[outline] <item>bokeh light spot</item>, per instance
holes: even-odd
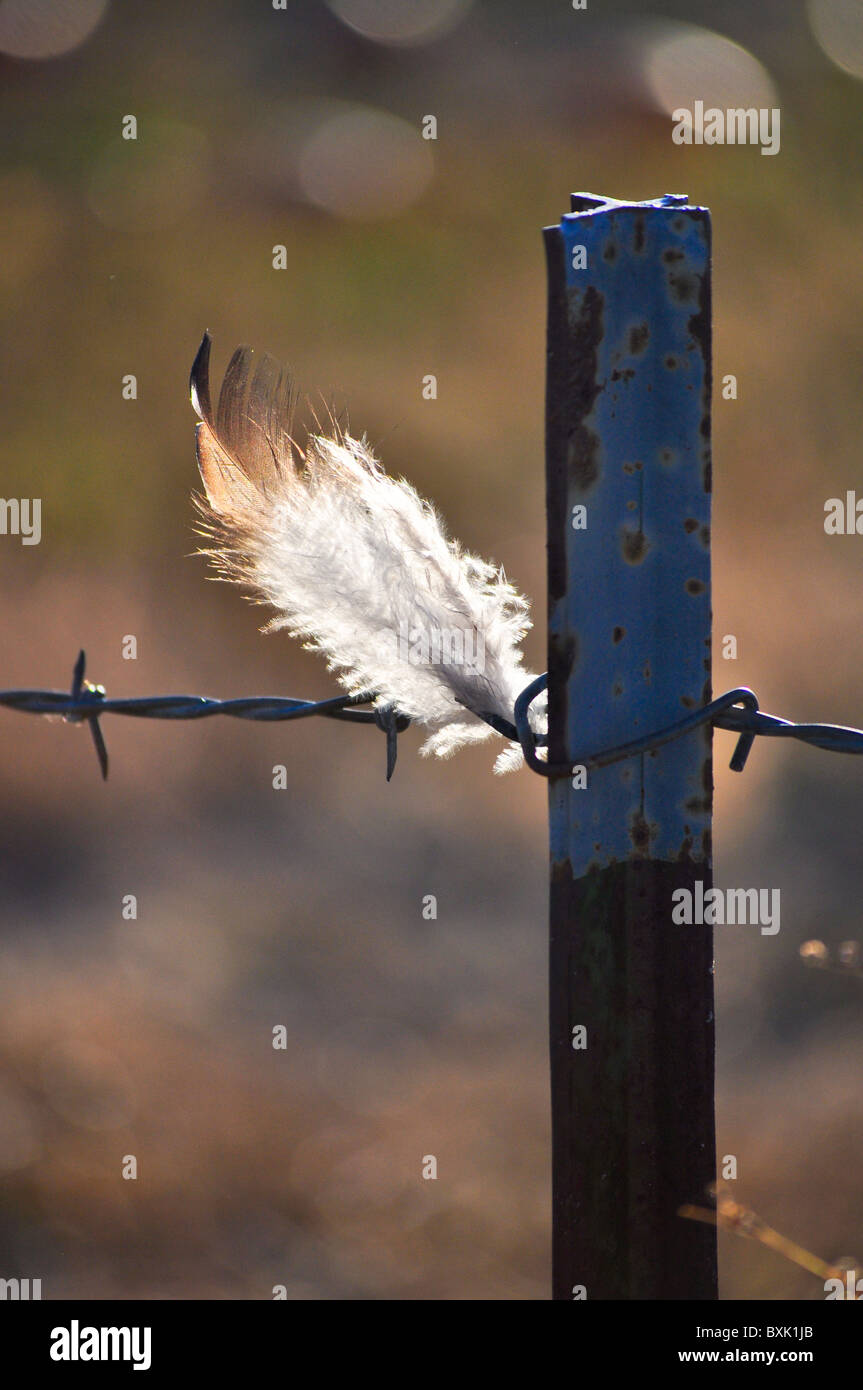
[[[423,141],[419,128],[387,113],[367,107],[347,105],[324,119],[307,137],[299,153],[297,170],[300,187],[308,201],[344,219],[373,220],[396,216],[419,199],[433,175],[434,162],[428,143]]]
[[[366,38],[381,43],[395,45],[417,45],[432,41],[451,31],[462,19],[471,7],[472,0],[411,0],[410,4],[402,0],[328,0],[329,7],[344,23]]]
[[[103,18],[108,8],[108,0],[3,0],[0,4],[0,51],[12,57],[37,60],[62,56],[78,47],[93,33]]]
[[[706,106],[724,109],[744,107],[771,108],[778,104],[776,89],[768,72],[754,55],[737,43],[715,32],[692,25],[663,23],[652,32],[645,31],[642,64],[648,87],[657,105],[670,114],[677,108],[692,108],[698,99]]]
[[[863,79],[863,0],[808,0],[807,11],[811,29],[816,41],[828,59],[849,74]]]

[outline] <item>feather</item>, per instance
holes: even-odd
[[[210,336],[204,335],[189,381],[192,403],[198,415],[197,456],[206,499],[198,499],[204,534],[215,543],[204,551],[221,576],[240,583],[277,612],[267,630],[284,629],[323,655],[348,693],[375,691],[377,706],[389,705],[430,731],[421,753],[447,757],[466,744],[500,736],[484,717],[513,723],[515,698],[535,676],[523,669],[519,645],[530,626],[528,603],[497,568],[472,555],[447,535],[436,511],[406,480],[388,477],[364,438],[356,439],[332,421],[329,433],[313,433],[300,450],[292,437],[295,396],[290,374],[276,359],[241,346],[230,359],[214,413],[209,384]],[[505,771],[521,763],[520,745],[511,743],[497,760],[496,771]],[[541,731],[545,719],[541,707],[532,717]]]

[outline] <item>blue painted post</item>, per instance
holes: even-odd
[[[662,748],[600,769],[578,772],[579,759],[669,725],[711,698],[709,557],[711,353],[709,212],[675,196],[636,204],[579,194],[559,225],[545,230],[549,280],[547,410],[547,483],[549,574],[549,760],[574,770],[550,781],[551,889],[550,1001],[553,1146],[553,1294],[556,1299],[712,1299],[717,1296],[715,1229],[677,1216],[682,1203],[700,1203],[715,1175],[712,952],[711,927],[673,923],[674,892],[711,886],[712,734],[708,725]]]

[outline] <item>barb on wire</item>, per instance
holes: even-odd
[[[397,735],[408,727],[411,721],[389,704],[369,711],[356,708],[377,698],[373,692],[338,696],[316,702],[283,697],[250,697],[222,700],[199,696],[177,695],[108,699],[104,688],[85,679],[86,657],[82,649],[75,664],[70,692],[28,689],[0,691],[0,706],[28,713],[59,716],[72,723],[88,723],[103,778],[108,776],[108,755],[99,720],[105,714],[172,720],[199,719],[219,715],[254,721],[279,722],[316,716],[377,725],[386,735],[387,781],[391,780],[397,759]],[[537,750],[547,746],[547,738],[534,732],[529,719],[530,706],[547,687],[547,673],[530,682],[514,702],[514,724],[493,713],[481,717],[506,738],[520,743],[528,767],[547,778],[570,776],[573,766],[602,767],[661,747],[707,723],[739,735],[729,766],[735,771],[742,771],[756,736],[793,738],[833,752],[863,755],[863,731],[843,726],[788,721],[761,711],[756,694],[746,687],[735,688],[669,726],[606,750],[574,756],[567,764],[556,764],[538,757]]]
[[[108,774],[108,756],[99,721],[102,715],[110,713],[142,718],[177,720],[199,719],[219,715],[248,720],[271,722],[294,720],[316,715],[348,721],[375,724],[387,734],[387,781],[392,777],[397,755],[397,734],[408,727],[411,720],[388,707],[365,711],[354,707],[374,701],[375,694],[341,695],[317,703],[284,697],[252,697],[224,700],[185,695],[108,699],[104,687],[85,680],[86,657],[82,649],[75,664],[70,692],[45,690],[13,690],[0,692],[0,706],[40,715],[55,715],[73,723],[88,722],[104,780]]]
[[[731,770],[742,772],[756,736],[793,738],[830,751],[858,755],[863,754],[863,731],[843,726],[788,721],[761,711],[757,697],[751,689],[742,687],[728,692],[669,726],[607,750],[575,756],[565,764],[555,764],[538,758],[536,751],[546,740],[536,738],[529,721],[530,705],[547,687],[547,674],[539,677],[523,690],[515,702],[515,725],[497,719],[495,726],[508,737],[517,739],[521,744],[527,764],[534,771],[546,777],[570,776],[573,766],[602,767],[659,748],[707,723],[739,734],[730,763]]]

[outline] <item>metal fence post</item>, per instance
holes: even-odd
[[[549,280],[547,410],[550,762],[566,764],[671,724],[711,698],[709,557],[711,336],[709,212],[676,195],[637,205],[588,195],[573,195],[573,212],[545,232]],[[680,1204],[701,1201],[715,1175],[712,939],[710,926],[673,924],[674,892],[706,892],[711,883],[712,731],[709,724],[648,755],[550,781],[551,890],[550,999],[553,1155],[553,1296],[558,1299],[712,1299],[716,1297],[716,1230],[678,1217]]]

